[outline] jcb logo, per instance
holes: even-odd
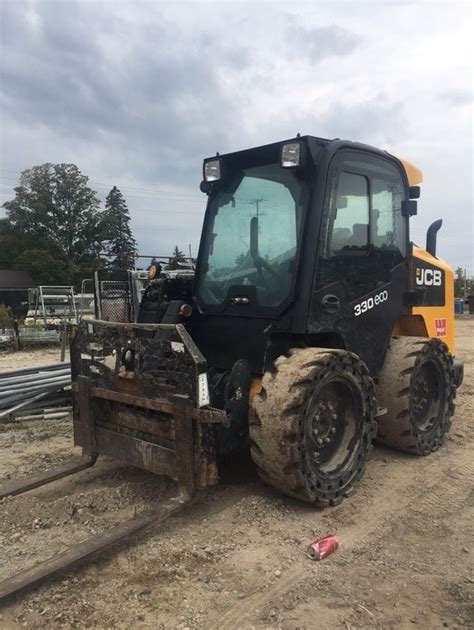
[[[422,286],[441,286],[442,282],[442,274],[441,270],[433,269],[428,269],[416,268],[416,284]]]

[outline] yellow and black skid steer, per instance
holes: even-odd
[[[440,220],[429,227],[425,251],[410,241],[410,217],[416,214],[422,173],[409,162],[365,144],[300,135],[291,139],[204,160],[201,190],[208,198],[195,274],[165,274],[157,260],[149,268],[149,283],[130,322],[104,321],[100,290],[96,287],[96,319],[80,323],[71,346],[75,445],[82,447],[82,458],[32,480],[13,482],[0,489],[0,496],[20,494],[93,465],[99,455],[112,456],[133,466],[175,479],[177,490],[174,499],[0,583],[0,598],[5,598],[60,572],[181,509],[200,491],[217,483],[228,454],[248,447],[261,479],[288,495],[318,506],[336,505],[353,491],[364,472],[375,439],[416,455],[427,455],[441,446],[450,426],[456,391],[463,379],[462,363],[454,356],[453,270],[435,254]],[[125,304],[122,314],[134,311]]]

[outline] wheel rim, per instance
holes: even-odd
[[[310,465],[315,473],[329,475],[346,464],[353,454],[353,449],[350,448],[357,435],[358,419],[361,407],[356,387],[348,380],[336,379],[324,385],[313,395],[309,406],[305,424],[305,442],[307,451],[310,456]]]
[[[445,384],[442,372],[434,361],[425,361],[416,372],[411,401],[413,422],[418,431],[425,433],[430,432],[439,422],[444,413],[444,408],[446,399]]]

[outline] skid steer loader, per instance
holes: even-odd
[[[168,277],[156,262],[149,269],[150,280],[134,322],[84,321],[78,328],[71,349],[74,402],[74,436],[84,455],[77,461],[35,479],[9,484],[0,494],[17,494],[93,465],[99,454],[109,455],[143,469],[176,479],[178,492],[172,501],[0,584],[0,598],[23,589],[160,520],[185,505],[197,491],[216,484],[227,454],[248,444],[261,479],[292,497],[321,506],[336,505],[350,493],[363,474],[375,438],[394,448],[425,456],[440,447],[450,426],[456,391],[463,378],[462,362],[454,358],[453,270],[436,255],[436,236],[441,220],[429,227],[425,251],[410,241],[408,220],[416,213],[422,174],[413,164],[362,143],[299,136],[282,142],[204,159],[201,189],[208,197],[195,275]]]

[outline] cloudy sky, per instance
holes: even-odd
[[[473,274],[473,91],[472,42],[473,22],[471,2],[401,1],[345,2],[221,3],[62,0],[0,0],[1,43],[0,204],[11,198],[21,170],[46,162],[76,162],[102,199],[114,184],[122,190],[130,209],[140,252],[147,254],[167,254],[176,243],[196,253],[206,197],[199,192],[203,157],[287,138],[299,132],[328,138],[341,137],[373,144],[409,159],[425,171],[419,215],[412,222],[412,239],[423,245],[427,226],[441,216],[445,223],[439,235],[439,253],[454,266],[460,265]]]

